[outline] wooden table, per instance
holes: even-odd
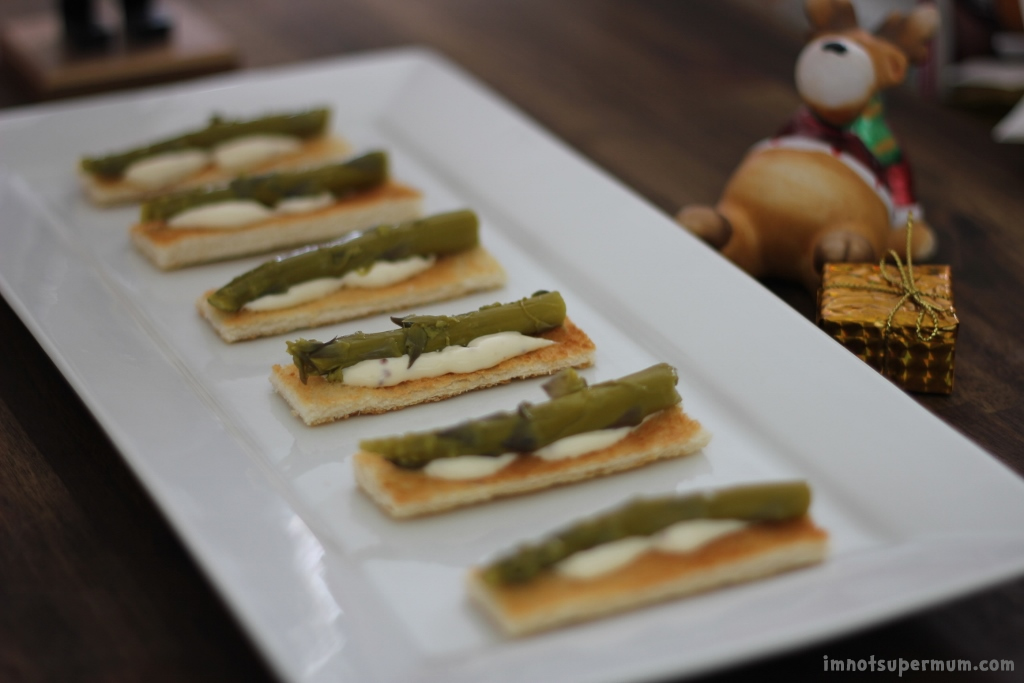
[[[748,145],[773,131],[797,105],[790,74],[801,43],[800,30],[731,3],[666,0],[528,0],[496,2],[465,0],[293,0],[205,1],[202,8],[232,34],[250,67],[412,44],[429,45],[462,64],[556,134],[668,213],[689,202],[712,202]],[[2,681],[253,681],[273,679],[268,669],[87,410],[6,303],[0,302],[0,675]],[[990,121],[899,92],[890,98],[891,122],[916,164],[919,190],[942,244],[936,261],[952,265],[961,324],[954,395],[915,397],[928,409],[1024,475],[1024,269],[1024,155],[1019,147],[995,145],[989,138]],[[765,675],[819,677],[824,658],[1012,659],[1024,671],[1024,579],[864,632],[710,676],[707,680],[738,680]],[[806,315],[812,315],[813,298],[795,287],[769,283],[773,290]],[[0,7],[0,19],[51,6],[49,0],[11,0]],[[0,83],[0,106],[25,104],[25,94],[6,76]],[[983,681],[1012,680],[1014,675],[966,674]]]

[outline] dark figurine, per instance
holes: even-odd
[[[94,0],[59,0],[65,40],[74,49],[82,51],[96,51],[108,48],[113,36],[112,32],[97,21]],[[171,29],[171,23],[160,13],[153,8],[153,0],[121,0],[125,40],[130,43],[141,44],[163,41],[167,38]]]

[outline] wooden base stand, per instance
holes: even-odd
[[[66,46],[62,38],[61,22],[57,11],[11,21],[0,28],[0,54],[5,68],[15,71],[38,98],[51,98],[172,80],[231,69],[238,66],[237,53],[231,41],[192,7],[182,1],[165,0],[159,5],[173,23],[172,33],[166,41],[138,46],[127,44],[119,34],[105,50],[93,53],[77,53]],[[109,26],[121,26],[116,16],[105,16],[102,23]]]

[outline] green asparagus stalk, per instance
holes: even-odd
[[[247,303],[266,295],[286,292],[293,285],[320,278],[341,277],[347,273],[370,267],[376,261],[399,261],[413,256],[442,255],[464,251],[478,245],[478,222],[476,214],[468,209],[393,225],[382,225],[364,231],[352,233],[334,242],[300,251],[271,260],[235,278],[208,298],[208,302],[217,309],[227,312],[237,312]]]
[[[329,109],[322,108],[291,114],[273,115],[250,120],[226,120],[217,115],[212,116],[208,125],[204,128],[123,152],[100,157],[86,157],[81,160],[81,168],[87,173],[109,179],[118,179],[132,163],[148,157],[167,152],[198,148],[207,149],[232,138],[256,134],[283,134],[305,139],[325,134],[329,118]]]
[[[679,403],[681,399],[675,388],[677,377],[675,369],[668,364],[658,364],[636,373],[589,387],[580,386],[544,403],[520,405],[516,411],[500,413],[438,431],[362,441],[359,446],[362,450],[379,454],[396,465],[407,468],[419,468],[436,459],[466,455],[496,456],[510,452],[531,452],[566,437],[591,431],[637,425],[647,416]]]
[[[811,496],[809,487],[803,482],[789,482],[751,485],[683,496],[669,496],[636,500],[612,511],[569,527],[534,545],[525,545],[487,566],[483,572],[483,578],[493,585],[524,583],[576,552],[631,536],[649,536],[678,522],[696,519],[738,519],[750,521],[782,521],[803,516],[809,508]]]
[[[287,342],[287,347],[304,383],[310,374],[320,375],[329,381],[342,381],[344,369],[364,360],[410,356],[410,367],[422,353],[436,351],[449,346],[459,345],[464,346],[477,337],[508,331],[514,331],[529,335],[538,334],[557,327],[563,323],[566,311],[564,301],[559,293],[542,291],[521,300],[506,304],[493,304],[468,313],[452,316],[414,315],[392,319],[400,329],[370,334],[359,332],[324,342],[302,339]]]
[[[140,222],[165,221],[186,210],[212,203],[235,200],[255,200],[271,208],[287,197],[314,196],[327,192],[337,197],[342,197],[353,192],[368,189],[383,183],[388,178],[388,160],[385,152],[375,151],[345,162],[300,171],[278,172],[255,176],[237,178],[223,188],[201,188],[188,190],[157,198],[143,204],[140,211]]]
[[[552,399],[561,397],[566,395],[586,388],[587,384],[586,380],[580,376],[574,368],[565,368],[557,373],[542,385],[545,392]]]

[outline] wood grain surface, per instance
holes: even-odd
[[[235,39],[248,68],[413,44],[427,45],[449,56],[661,210],[672,214],[684,203],[713,201],[749,144],[774,131],[797,105],[791,72],[802,41],[801,27],[779,22],[766,9],[777,3],[676,0],[288,0],[205,0],[201,8]],[[80,400],[6,303],[0,303],[0,681],[264,681],[274,677]],[[915,164],[919,194],[941,242],[937,262],[951,264],[961,329],[957,352],[956,387],[952,396],[916,396],[916,400],[1020,474],[1024,474],[1024,159],[1022,148],[990,141],[991,118],[943,106],[901,90],[890,97],[890,122]],[[1018,672],[933,675],[940,680],[1011,681],[1024,677],[1024,579],[863,632],[712,674],[700,680],[729,681],[768,678],[822,680],[822,658],[1014,660]],[[771,282],[765,284],[807,317],[813,316],[813,298],[797,287]],[[3,0],[0,20],[51,8],[49,0]],[[26,92],[7,74],[0,76],[0,107],[27,104]],[[879,680],[880,674],[836,674],[844,680]]]

